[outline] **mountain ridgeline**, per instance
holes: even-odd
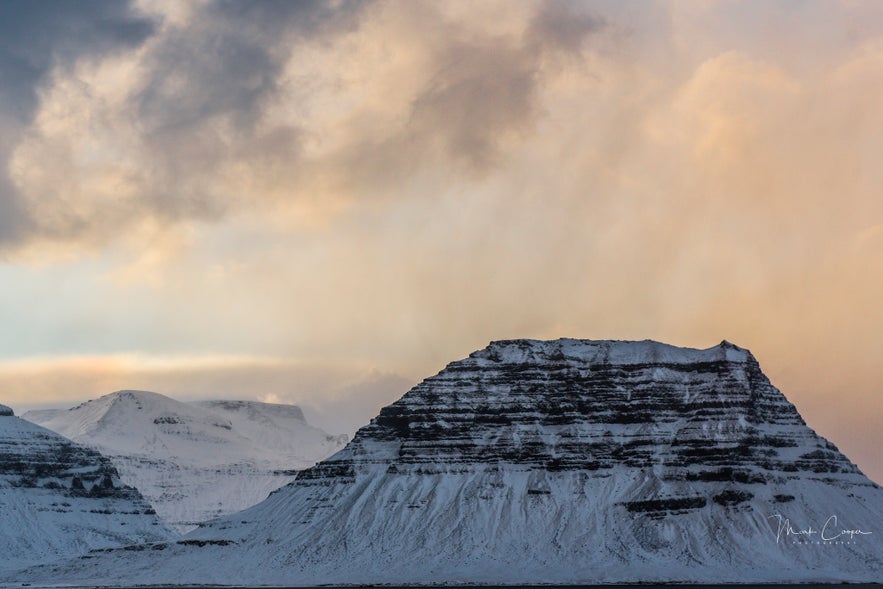
[[[114,550],[28,571],[23,578],[87,584],[112,580],[117,583],[324,584],[534,583],[874,581],[883,576],[883,491],[831,444],[808,428],[793,405],[770,383],[749,351],[725,342],[708,350],[683,349],[659,343],[561,339],[553,341],[517,340],[495,342],[422,382],[364,426],[344,449],[301,473],[292,482],[249,510],[208,522],[165,550]],[[798,529],[815,528],[816,537],[791,535],[781,522]],[[820,540],[821,527],[834,539]]]
[[[110,459],[125,483],[138,488],[168,525],[181,532],[191,530],[202,521],[243,510],[265,499],[269,493],[294,479],[298,471],[312,465],[343,447],[347,437],[331,435],[307,423],[300,407],[251,401],[207,401],[184,403],[156,393],[130,390],[112,393],[66,410],[29,411],[24,418],[97,450]]]

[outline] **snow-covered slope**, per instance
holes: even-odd
[[[345,436],[332,436],[308,424],[298,407],[246,401],[212,401],[187,404],[156,393],[140,391],[119,391],[85,403],[71,409],[27,412],[23,417],[100,451],[111,459],[125,483],[137,487],[165,521],[178,530],[186,531],[202,521],[241,510],[265,499],[270,492],[293,480],[296,472],[335,452],[347,442]]]
[[[194,406],[203,408],[219,415],[230,422],[234,431],[250,441],[255,447],[263,449],[264,458],[272,460],[284,467],[302,469],[312,465],[344,447],[348,440],[347,435],[331,435],[307,422],[300,407],[292,405],[276,404],[248,401],[240,401],[213,400],[192,403]],[[265,456],[272,451],[275,456]]]
[[[707,350],[682,349],[654,342],[552,341],[513,340],[493,343],[418,385],[360,430],[344,450],[317,465],[252,509],[205,524],[162,553],[111,551],[95,559],[29,571],[31,581],[49,578],[84,583],[111,581],[123,584],[167,582],[298,585],[360,583],[485,583],[712,582],[879,581],[883,576],[883,492],[831,444],[807,427],[792,404],[768,382],[751,353],[726,342]]]
[[[93,450],[74,443],[55,433],[14,416],[10,408],[0,405],[0,572],[84,553],[92,549],[171,539],[173,535],[158,519],[149,505],[136,490],[123,486],[116,471],[108,460]]]

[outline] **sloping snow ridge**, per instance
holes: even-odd
[[[74,556],[95,549],[172,539],[175,535],[161,523],[150,506],[135,489],[125,487],[109,460],[93,450],[72,442],[46,429],[14,416],[12,410],[0,405],[0,573],[61,558]]]
[[[109,551],[90,559],[31,569],[22,579],[83,584],[198,583],[257,585],[375,584],[490,584],[662,582],[722,583],[879,581],[883,576],[883,491],[831,444],[807,427],[793,405],[769,382],[750,352],[726,342],[706,350],[683,349],[659,343],[562,339],[553,341],[516,340],[495,342],[420,383],[360,430],[345,449],[300,474],[297,479],[247,511],[212,521],[189,534],[184,541],[161,550]]]
[[[269,493],[293,480],[297,472],[334,453],[346,444],[346,436],[333,436],[307,423],[300,409],[294,406],[245,401],[215,401],[184,403],[156,393],[141,391],[119,391],[66,410],[29,411],[23,417],[76,441],[97,449],[110,458],[125,483],[138,488],[154,507],[161,518],[178,531],[191,530],[201,522],[247,508],[265,499]]]

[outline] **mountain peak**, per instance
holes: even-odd
[[[176,402],[175,400],[162,394],[150,391],[129,389],[125,389],[116,391],[99,398],[98,400],[105,399],[113,401],[117,401],[141,403],[147,402],[151,403]]]
[[[112,392],[97,398],[86,401],[75,407],[70,409],[72,411],[88,407],[94,410],[100,409],[105,411],[117,405],[133,405],[141,409],[145,404],[153,406],[164,403],[178,403],[175,400],[161,394],[149,391],[124,389]]]
[[[159,397],[168,398],[159,393],[144,390],[132,389],[121,389],[106,395],[112,397],[121,397],[136,398],[141,397],[145,398],[154,397]]]
[[[5,405],[1,404],[0,405],[0,416],[14,416],[14,411],[9,407]]]

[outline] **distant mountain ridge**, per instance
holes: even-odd
[[[208,519],[235,512],[258,503],[274,490],[293,480],[296,472],[335,452],[346,444],[346,436],[333,436],[307,423],[300,408],[294,406],[246,401],[207,401],[184,403],[160,394],[143,391],[119,391],[66,410],[29,411],[23,417],[76,441],[97,449],[110,458],[127,484],[137,487],[156,509],[158,515],[176,529],[185,531]]]
[[[167,550],[107,551],[87,560],[72,560],[53,568],[34,568],[16,579],[84,584],[198,583],[239,585],[454,584],[742,583],[869,582],[883,579],[883,489],[865,477],[835,446],[808,428],[794,406],[769,382],[751,352],[727,342],[702,351],[658,343],[562,339],[553,341],[513,340],[494,342],[418,384],[359,431],[346,448],[303,472],[292,482],[249,510],[207,523]]]
[[[73,442],[53,432],[15,416],[9,407],[0,404],[0,572],[80,554],[95,549],[172,539],[175,535],[160,522],[152,508],[136,490],[123,484],[116,470],[108,459],[91,449]]]

